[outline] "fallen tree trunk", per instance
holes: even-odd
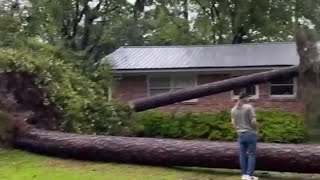
[[[165,139],[141,138],[123,137],[101,136],[80,135],[49,131],[32,129],[27,132],[22,133],[17,133],[15,140],[15,146],[19,148],[37,153],[78,159],[83,160],[89,160],[113,162],[166,166],[185,166],[234,169],[238,169],[238,149],[236,143],[218,142],[177,140]],[[257,170],[263,170],[285,172],[316,173],[320,173],[320,146],[314,145],[278,144],[259,143],[257,151]]]
[[[189,88],[174,92],[165,93],[151,97],[147,97],[134,100],[130,102],[131,107],[134,111],[138,112],[163,106],[183,101],[202,97],[220,93],[243,87],[264,83],[281,78],[285,79],[294,77],[299,75],[299,66],[291,66],[293,67],[284,68],[279,70],[275,70],[249,75],[238,77],[216,82],[200,85],[195,87]]]

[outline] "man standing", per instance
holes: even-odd
[[[256,159],[255,152],[256,154],[257,134],[257,123],[256,118],[255,111],[252,105],[246,103],[248,96],[243,92],[239,94],[239,98],[236,104],[231,111],[231,119],[233,127],[236,129],[238,135],[239,151],[239,157],[240,165],[242,173],[242,180],[259,180],[253,174],[255,170]]]

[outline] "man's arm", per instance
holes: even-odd
[[[235,123],[234,113],[232,109],[231,111],[231,123],[235,129],[236,126]]]
[[[235,121],[236,120],[232,118],[231,121],[232,126],[235,128],[236,128]]]
[[[257,131],[258,125],[258,123],[256,118],[256,114],[254,109],[251,105],[250,109],[249,113],[250,112],[251,125],[252,123],[253,129],[254,127]]]
[[[258,128],[258,123],[256,119],[256,117],[253,117],[251,121],[251,123],[253,127],[253,128],[257,130]]]

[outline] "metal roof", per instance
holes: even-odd
[[[113,70],[139,70],[162,69],[175,69],[198,68],[225,68],[248,67],[284,66],[299,65],[299,57],[296,50],[296,44],[293,42],[286,42],[282,43],[258,43],[238,44],[216,45],[192,46],[135,46],[121,47],[101,60],[103,61],[108,60],[113,67]]]

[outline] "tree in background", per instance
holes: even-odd
[[[1,13],[16,17],[21,25],[22,32],[28,37],[35,37],[62,49],[75,52],[82,56],[82,63],[91,65],[120,46],[131,45],[177,45],[210,44],[232,43],[236,35],[244,31],[250,42],[289,41],[293,40],[292,32],[301,19],[308,19],[319,32],[319,13],[320,1],[306,0],[276,0],[264,1],[242,0],[138,0],[134,1],[120,0],[116,1],[106,0],[31,0],[27,1],[15,0],[2,2]],[[8,31],[3,28],[3,32]]]

